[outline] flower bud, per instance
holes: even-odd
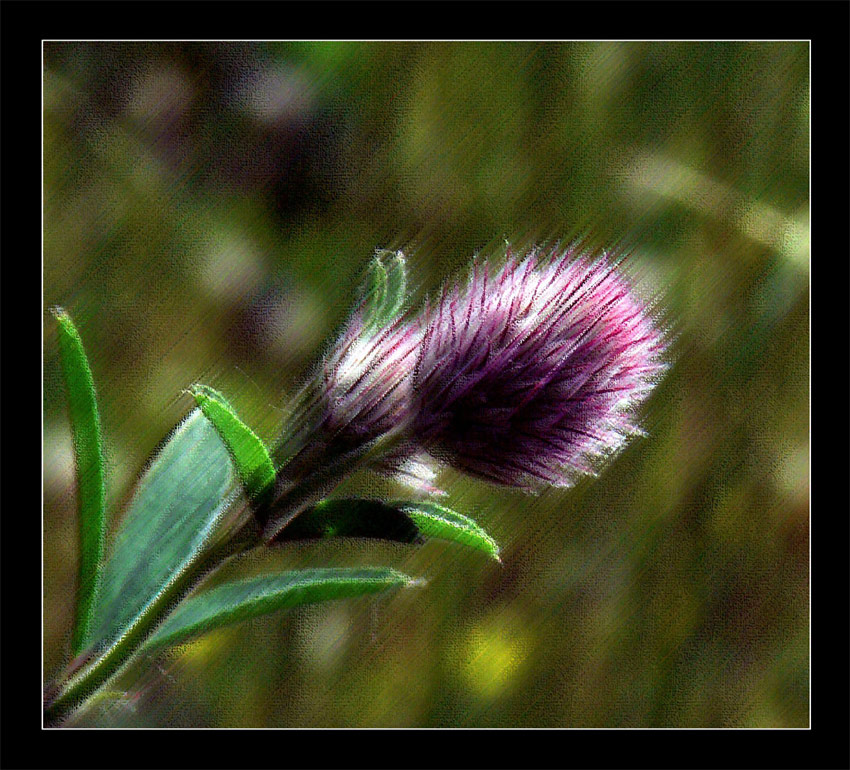
[[[284,468],[284,476],[293,481],[349,454],[366,450],[371,443],[390,433],[401,435],[409,423],[411,399],[410,385],[420,334],[418,323],[401,315],[405,300],[405,267],[403,254],[380,251],[370,266],[361,300],[301,397],[289,433],[290,453]],[[375,458],[372,464],[383,472],[388,472],[404,458],[393,457],[393,463],[381,465],[381,457]]]
[[[410,386],[414,362],[420,336],[415,324],[398,320],[372,333],[364,326],[362,313],[358,311],[352,318],[348,326],[324,364],[322,372],[322,388],[324,399],[323,429],[348,444],[367,443],[394,429],[403,427],[407,421],[411,402]]]

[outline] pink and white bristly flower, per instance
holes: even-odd
[[[640,433],[636,413],[665,369],[666,339],[625,278],[608,259],[592,261],[569,252],[544,258],[535,251],[519,261],[509,252],[505,265],[492,276],[487,264],[475,265],[468,284],[444,288],[437,305],[426,308],[422,335],[412,380],[414,403],[411,436],[434,456],[470,474],[500,484],[532,489],[542,485],[571,486],[579,475],[595,473],[602,459],[620,451],[631,434]]]

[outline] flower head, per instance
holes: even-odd
[[[475,265],[469,283],[445,288],[437,304],[426,309],[423,334],[412,381],[415,403],[412,436],[431,453],[470,474],[504,485],[532,488],[541,483],[569,487],[580,474],[593,473],[600,460],[620,450],[630,435],[640,433],[635,412],[664,370],[665,338],[624,277],[609,260],[590,261],[569,252],[546,259],[535,252],[518,261],[509,252],[506,264],[493,276],[486,265]]]

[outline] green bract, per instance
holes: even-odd
[[[380,250],[370,265],[366,279],[363,322],[365,327],[371,331],[381,328],[396,318],[402,310],[406,297],[406,267],[404,258],[401,252],[393,252]]]

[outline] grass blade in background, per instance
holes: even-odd
[[[385,502],[367,499],[337,499],[323,501],[299,516],[280,532],[273,542],[277,543],[308,539],[318,539],[332,537],[349,537],[381,539],[413,544],[424,537],[453,541],[485,552],[493,558],[499,560],[499,549],[496,543],[475,521],[443,506],[427,502]]]
[[[212,423],[197,408],[173,432],[142,478],[119,529],[103,572],[95,619],[87,639],[88,646],[112,642],[187,566],[196,554],[209,543],[211,534],[234,503],[239,491],[230,454]]]
[[[184,601],[148,641],[146,650],[181,642],[190,637],[223,626],[295,606],[331,600],[361,596],[412,584],[413,579],[390,568],[326,568],[284,572],[221,585]]]
[[[275,469],[267,449],[260,438],[237,416],[235,410],[221,394],[208,386],[197,385],[192,388],[191,392],[197,404],[207,418],[214,426],[230,452],[237,470],[248,495],[254,500],[258,500],[273,487],[275,477]]]
[[[60,358],[67,391],[76,463],[79,528],[79,549],[78,590],[76,614],[72,638],[72,651],[75,656],[80,652],[92,621],[92,614],[99,582],[105,539],[105,490],[104,467],[100,424],[92,375],[80,336],[68,314],[57,307],[53,312],[58,322]]]

